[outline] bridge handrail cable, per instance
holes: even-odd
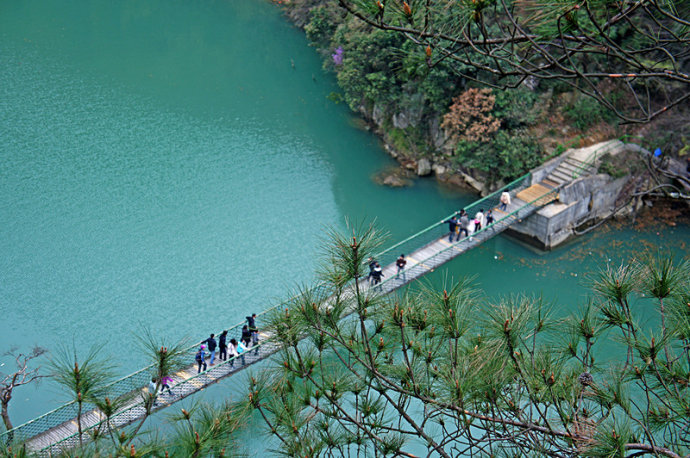
[[[406,270],[414,269],[417,266],[423,265],[433,258],[443,255],[449,250],[455,249],[457,245],[465,241],[470,237],[475,237],[484,232],[490,230],[493,226],[487,226],[469,236],[464,237],[443,250],[420,261]],[[191,384],[199,378],[207,376],[208,372],[228,364],[232,364],[239,359],[241,359],[241,355],[218,363],[215,367],[195,375],[174,385],[174,390],[180,390],[181,387]],[[493,224],[498,224],[510,218],[518,216],[521,210],[534,205],[539,201],[552,194],[557,194],[561,187],[549,191],[496,220]],[[76,444],[78,433],[75,433],[42,449],[41,452],[47,451],[67,441],[72,441]],[[111,423],[117,417],[125,415],[133,409],[141,406],[143,402],[143,397],[142,401],[125,407],[122,411],[118,412],[110,418]],[[294,302],[300,295],[296,295],[278,305],[272,307],[261,313],[264,314]],[[100,427],[108,421],[108,419],[104,419],[84,429],[83,434]],[[245,353],[245,355],[264,345],[272,342],[274,337],[259,342],[257,346],[252,348]],[[472,204],[475,207],[480,204],[486,204],[488,196]],[[392,276],[381,282],[382,285],[393,280]],[[322,283],[315,286],[313,289],[323,288],[326,285]],[[431,228],[437,227],[440,224],[434,224]],[[426,230],[420,232],[426,232]]]
[[[499,195],[505,188],[514,189],[518,184],[523,185],[526,179],[531,176],[531,173],[527,173],[504,186],[499,190],[480,199],[472,203],[467,207],[475,208],[489,199]],[[376,255],[379,259],[386,254],[398,248],[404,244],[437,227],[444,223],[440,222],[436,222],[429,226],[401,241],[380,252]],[[452,217],[456,213],[454,212],[443,219],[444,221]]]
[[[69,401],[61,406],[0,434],[0,440],[5,441],[8,436],[13,438],[13,441],[24,440],[42,433],[54,427],[72,419],[76,416],[77,401]],[[149,379],[154,372],[155,364],[150,364],[130,374],[113,381],[105,387],[111,395],[124,396],[142,388],[147,385]],[[397,256],[389,253],[396,253],[401,247],[406,246],[415,240],[415,246],[420,246],[419,239],[423,237],[427,239],[430,234],[432,239],[437,235],[432,231],[444,223],[436,222],[407,238],[376,254],[376,258],[384,265],[394,262]],[[497,201],[503,189],[508,188],[515,190],[523,188],[529,183],[530,173],[520,177],[496,191],[464,207],[470,214],[481,205]],[[258,313],[257,318],[295,301],[296,295]],[[228,328],[229,335],[236,335],[246,321],[242,321]],[[88,403],[83,403],[83,411],[94,409],[95,405]],[[194,351],[199,344],[195,343],[186,349],[190,352]],[[442,222],[453,216],[455,212],[447,216]],[[319,283],[314,289],[324,286]],[[382,261],[387,258],[391,260]],[[414,250],[406,250],[410,252]]]
[[[478,231],[466,236],[461,239],[456,241],[446,248],[417,262],[412,266],[400,272],[408,271],[408,272],[418,266],[424,265],[426,263],[430,260],[456,248],[460,244],[470,238],[477,237],[477,235],[490,230],[497,224],[506,220],[512,217],[518,216],[519,212],[528,207],[533,206],[541,200],[546,198],[551,195],[555,194],[557,195],[562,186],[552,189],[518,208],[496,220],[493,224],[482,228]],[[381,282],[382,285],[394,279],[394,277],[390,277]]]

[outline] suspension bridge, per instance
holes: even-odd
[[[511,204],[503,210],[499,209],[500,190],[464,207],[470,217],[480,210],[493,209],[495,221],[476,232],[453,242],[449,241],[445,222],[452,214],[377,254],[376,258],[383,267],[383,280],[377,287],[381,294],[387,294],[411,282],[504,231],[514,223],[523,220],[557,198],[560,189],[577,178],[594,171],[595,152],[590,158],[570,157],[555,170],[537,182],[528,174],[506,185],[511,194]],[[43,456],[53,456],[78,445],[80,441],[77,422],[78,404],[72,401],[0,435],[1,444],[25,445],[28,451]],[[107,388],[110,397],[122,400],[124,406],[108,418],[94,405],[85,402],[81,415],[82,440],[88,441],[95,431],[103,432],[132,424],[146,415],[145,400],[148,392],[147,385],[156,371],[152,365],[112,382]],[[270,356],[280,349],[280,343],[265,333],[260,335],[259,343],[240,356],[219,362],[199,374],[195,363],[173,375],[175,381],[170,393],[159,393],[154,411],[162,409],[201,390],[210,385]],[[398,277],[395,261],[399,253],[408,253],[406,267]],[[259,315],[258,319],[273,311],[288,308],[295,302],[295,298],[269,308]],[[234,337],[239,341],[243,322],[228,328],[228,341]],[[198,346],[189,347],[190,361]],[[362,288],[371,287],[366,280],[362,280]],[[330,291],[317,291],[328,296]],[[321,284],[315,288],[327,288]]]

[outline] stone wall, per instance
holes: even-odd
[[[540,166],[531,171],[531,184],[539,183],[544,179],[560,165],[564,161],[568,154],[568,150],[566,152],[556,157],[551,159]]]
[[[542,249],[551,249],[567,240],[574,235],[574,229],[591,220],[597,220],[607,217],[614,211],[616,199],[627,182],[628,176],[615,180],[604,174],[581,177],[564,187],[559,194],[559,200],[546,206],[525,220],[515,224],[509,229],[509,233]]]

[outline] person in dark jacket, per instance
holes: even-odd
[[[373,283],[374,289],[378,288],[380,291],[381,287],[379,284],[380,284],[382,280],[383,275],[384,275],[381,267],[378,261],[375,265],[374,270],[372,273]]]
[[[247,348],[250,346],[251,338],[251,331],[249,331],[248,327],[249,326],[245,325],[242,328],[242,332],[240,341],[244,343],[244,344]]]
[[[492,209],[489,209],[486,214],[485,217],[486,221],[486,225],[487,227],[493,224],[495,220],[494,216],[493,215]]]
[[[369,271],[368,280],[370,284],[373,284],[374,279],[373,277],[373,273],[377,262],[373,257],[369,257],[368,261]]]
[[[453,237],[455,233],[457,225],[458,225],[458,221],[455,215],[454,215],[448,220],[442,221],[442,223],[448,223],[449,231],[449,242],[453,243]]]
[[[396,261],[397,271],[395,279],[399,278],[400,273],[402,272],[403,280],[404,283],[406,280],[406,273],[404,270],[407,263],[407,261],[404,254],[401,254],[397,260]]]
[[[227,337],[228,331],[224,330],[219,337],[219,359],[226,361],[227,359]]]
[[[214,337],[216,335],[212,334],[210,336],[205,342],[207,344],[210,355],[210,358],[209,365],[213,366],[214,365],[217,343]]]
[[[248,328],[251,334],[252,346],[257,347],[259,340],[258,329],[256,325],[256,315],[255,313],[250,316],[247,316],[246,319],[248,324]],[[254,353],[258,353],[258,348],[256,348]]]
[[[246,319],[248,324],[248,328],[251,334],[252,342],[253,345],[257,345],[259,340],[258,335],[258,329],[256,325],[256,315],[255,313],[250,316],[247,316]]]
[[[207,365],[205,361],[205,352],[206,346],[202,344],[199,350],[195,355],[195,359],[198,365],[198,373],[200,373],[203,366],[203,370],[206,371],[207,369]]]

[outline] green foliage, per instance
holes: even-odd
[[[309,13],[309,21],[304,28],[308,40],[315,46],[321,48],[327,48],[334,33],[337,27],[338,11],[334,11],[334,7],[330,5],[320,5],[311,9]]]
[[[602,156],[600,164],[598,168],[598,173],[604,173],[614,178],[620,178],[626,175],[628,171],[627,172],[627,168],[617,167],[613,160],[611,155],[607,153],[603,156]]]
[[[565,107],[564,111],[569,118],[579,130],[585,130],[600,122],[611,122],[615,117],[611,112],[604,107],[598,102],[590,98],[579,96],[575,102]]]
[[[72,400],[81,402],[92,401],[107,395],[106,386],[112,379],[113,373],[113,366],[106,359],[103,352],[103,346],[95,346],[90,349],[85,356],[80,356],[76,348],[64,346],[55,350],[49,361],[51,369],[51,377],[64,388]]]
[[[535,111],[534,106],[539,97],[537,92],[524,89],[516,89],[512,90],[492,90],[495,97],[495,104],[492,114],[501,121],[503,129],[516,129],[534,125],[537,121],[539,115]]]
[[[536,141],[521,130],[515,130],[510,132],[498,130],[489,142],[468,142],[462,141],[458,142],[455,152],[457,161],[465,167],[478,169],[486,173],[490,182],[494,183],[500,180],[509,181],[518,177],[540,164],[542,159],[542,153]]]
[[[335,46],[341,46],[344,50],[342,64],[337,67],[337,81],[345,93],[345,100],[355,112],[363,101],[372,104],[376,102],[385,105],[393,102],[398,95],[399,91],[398,87],[403,81],[398,80],[397,75],[400,68],[400,48],[402,41],[401,37],[391,32],[358,28],[354,24],[346,23],[339,27],[332,41]]]
[[[234,433],[243,426],[246,412],[238,411],[228,404],[216,407],[200,404],[193,405],[189,410],[182,409],[180,414],[174,415],[169,419],[173,432],[161,437],[153,431],[142,432],[142,425],[150,417],[155,394],[146,394],[135,386],[130,393],[108,393],[108,382],[112,380],[112,367],[108,362],[101,346],[94,347],[83,355],[74,348],[64,346],[56,350],[50,359],[51,376],[78,403],[77,422],[79,433],[78,445],[68,442],[62,445],[73,448],[65,448],[59,455],[54,452],[52,456],[74,457],[83,456],[148,457],[179,456],[191,457],[224,456],[242,456],[233,442]],[[138,331],[137,338],[141,347],[154,363],[154,374],[158,381],[156,392],[160,387],[160,379],[188,366],[187,342],[168,343],[156,337],[145,327]],[[119,414],[134,409],[140,412],[143,406],[144,413],[133,427],[120,428],[122,416],[111,422]],[[13,443],[11,449],[3,443],[0,447],[0,457],[30,456],[21,444]],[[94,415],[91,411],[94,407],[100,411],[100,423],[93,424]],[[87,414],[89,419],[88,428],[81,421]]]
[[[468,279],[436,289],[428,286],[386,299],[367,287],[365,281],[333,284],[334,295],[305,295],[288,311],[275,316],[271,329],[289,329],[296,338],[286,342],[274,367],[251,381],[249,395],[241,407],[256,409],[281,445],[281,453],[290,456],[405,456],[424,454],[457,457],[488,453],[492,456],[621,456],[645,453],[679,457],[689,453],[683,438],[690,407],[688,325],[688,280],[674,273],[685,269],[687,263],[653,258],[641,264],[601,271],[596,277],[594,291],[601,296],[570,317],[557,321],[539,299],[517,295],[495,301],[485,299]],[[343,275],[320,277],[327,284],[337,278],[360,279],[367,239],[379,243],[370,227],[361,235],[355,230],[349,238],[335,234],[325,260]],[[673,325],[654,333],[636,323],[630,303],[640,291],[653,292],[656,298],[645,297],[639,307],[673,297],[679,299],[668,309]],[[611,321],[607,307],[620,307],[623,320]],[[595,363],[594,353],[603,354],[613,363]],[[569,348],[558,352],[565,331]]]

